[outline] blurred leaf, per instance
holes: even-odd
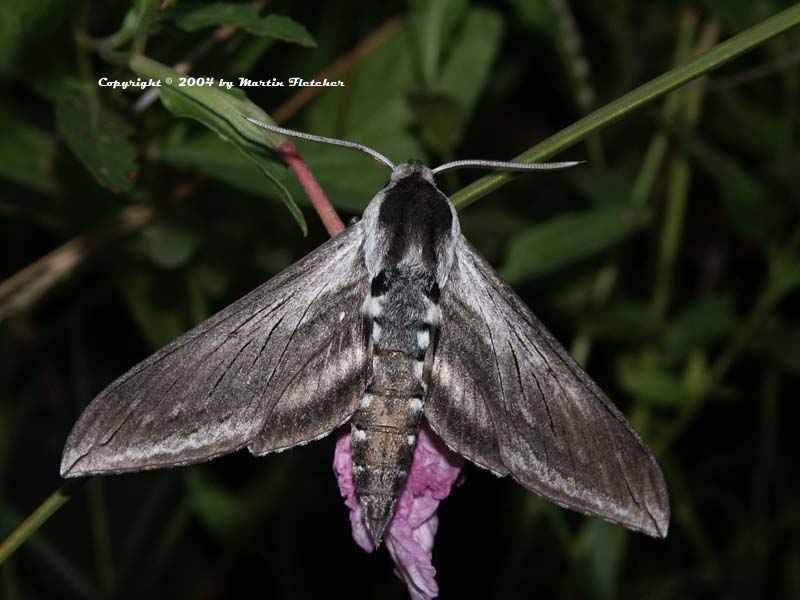
[[[0,5],[0,75],[4,76],[14,71],[20,67],[26,46],[37,42],[52,32],[55,28],[64,23],[64,14],[66,3],[59,0],[4,0]]]
[[[57,151],[57,141],[54,136],[29,125],[19,118],[14,118],[4,109],[0,109],[0,129],[4,133],[0,138],[0,176],[45,193],[54,194],[60,190],[60,185],[54,174],[54,162]]]
[[[88,88],[88,84],[74,82],[59,93],[56,103],[56,120],[59,131],[69,147],[88,171],[92,174],[99,184],[115,192],[132,190],[137,174],[136,149],[129,139],[133,131],[128,118],[106,105],[101,96]]]
[[[210,316],[210,301],[219,298],[226,290],[230,282],[230,277],[227,271],[220,266],[207,262],[198,262],[197,264],[193,264],[186,274],[185,280],[190,302],[190,311],[192,322],[199,323],[206,319]]]
[[[516,10],[523,23],[527,26],[539,29],[543,32],[551,36],[553,40],[557,40],[559,32],[559,24],[555,13],[552,8],[552,3],[542,2],[531,2],[528,0],[512,0],[512,4]]]
[[[486,85],[502,41],[504,28],[503,21],[497,12],[483,8],[473,8],[468,13],[464,23],[455,37],[452,47],[442,68],[440,80],[435,85],[434,91],[447,93],[458,101],[461,106],[460,114],[462,122],[458,129],[460,135]]]
[[[769,269],[769,300],[771,304],[777,302],[785,295],[800,286],[800,258],[791,250],[782,250],[773,253],[770,258]]]
[[[332,88],[318,98],[308,112],[308,131],[324,135],[330,135],[365,144],[386,155],[395,162],[416,158],[424,161],[426,157],[416,138],[409,131],[414,118],[405,95],[415,82],[404,29],[395,32],[369,53],[356,65],[346,88]],[[297,140],[296,145],[328,196],[336,207],[360,213],[369,201],[386,183],[388,176],[386,168],[360,153]],[[286,184],[290,190],[296,189],[297,182],[291,177]]]
[[[633,301],[620,301],[594,309],[580,321],[582,331],[597,338],[632,340],[647,340],[658,336],[664,325],[662,321],[648,305]]]
[[[596,597],[603,599],[611,599],[619,597],[619,578],[622,562],[626,535],[625,530],[598,519],[589,519],[584,526],[588,537],[590,565],[592,574],[593,587],[597,592]]]
[[[129,270],[121,275],[122,294],[139,328],[149,343],[150,347],[155,349],[162,347],[186,331],[189,325],[182,312],[177,306],[177,302],[171,306],[162,306],[159,302],[159,292],[156,280],[146,272],[138,272]]]
[[[421,130],[422,137],[428,146],[444,156],[448,156],[459,142],[477,99],[484,90],[491,68],[502,40],[503,22],[498,14],[488,9],[476,8],[470,10],[453,42],[441,71],[441,76],[425,90],[413,94],[410,98],[410,104]]]
[[[141,76],[162,80],[163,85],[160,89],[161,101],[174,115],[195,119],[214,131],[222,138],[229,141],[256,164],[277,190],[280,198],[285,204],[305,235],[308,231],[304,217],[291,195],[278,179],[285,171],[285,166],[265,147],[275,148],[282,140],[281,136],[259,128],[247,121],[244,117],[251,117],[264,122],[272,121],[262,110],[248,101],[222,91],[218,88],[201,86],[179,86],[179,75],[171,69],[142,56],[135,56],[131,62],[131,68]]]
[[[752,100],[736,89],[729,89],[714,96],[714,110],[708,111],[707,117],[717,134],[731,145],[750,152],[757,158],[769,158],[793,152],[794,147],[793,130],[788,115],[777,114],[771,108],[767,108]]]
[[[160,267],[169,269],[184,265],[194,253],[199,243],[199,238],[196,232],[175,223],[171,223],[164,220],[158,220],[145,228],[142,232],[150,258]]]
[[[698,300],[689,305],[686,309],[671,322],[665,332],[665,343],[667,350],[674,359],[684,358],[692,349],[702,348],[731,333],[736,325],[736,320],[730,299],[726,297],[710,296]]]
[[[229,536],[240,529],[247,516],[246,506],[242,500],[225,489],[216,485],[203,474],[202,469],[194,468],[186,470],[183,480],[187,487],[192,509],[195,514],[208,529],[219,536]]]
[[[407,130],[413,116],[405,98],[407,92],[415,83],[415,76],[408,50],[407,32],[402,28],[391,35],[358,62],[349,78],[346,88],[331,88],[318,98],[309,109],[307,130],[314,133],[342,137],[369,145],[397,162],[411,158],[424,158],[415,139]]]
[[[445,155],[453,149],[459,142],[465,120],[462,107],[456,99],[447,95],[432,93],[419,93],[412,95],[409,99],[411,107],[420,125],[422,139],[429,147],[438,152]]]
[[[443,0],[432,2],[425,0],[412,0],[411,4],[413,11],[411,22],[411,27],[415,35],[417,50],[419,54],[423,81],[429,84],[435,81],[442,51],[448,45],[451,32],[467,6],[467,0]]]
[[[267,480],[242,492],[233,493],[218,485],[206,475],[202,468],[187,469],[183,478],[194,513],[207,528],[217,536],[228,539],[241,533],[249,524],[262,520],[265,514],[272,510],[276,504],[270,499],[273,493],[277,493],[286,484],[285,466],[280,466],[270,471]]]
[[[710,13],[720,20],[726,28],[735,31],[740,30],[751,24],[754,16],[754,7],[758,6],[758,3],[754,3],[749,0],[703,0]]]
[[[252,72],[256,67],[263,56],[275,43],[274,39],[263,37],[250,37],[244,41],[239,49],[229,60],[227,66],[227,72],[235,74]]]
[[[607,126],[693,79],[710,71],[800,23],[800,6],[795,5],[738,34],[688,62],[667,72],[629,92],[560,131],[514,158],[517,162],[534,162],[544,160],[584,139],[601,128]],[[512,176],[506,173],[500,173],[485,176],[453,194],[451,199],[458,210],[470,204],[511,180]]]
[[[629,394],[639,401],[657,406],[674,407],[683,405],[691,396],[690,392],[679,378],[670,372],[656,365],[650,364],[630,354],[626,354],[621,356],[617,362],[617,377],[622,388]]]
[[[800,373],[800,328],[774,324],[760,332],[759,335],[753,337],[750,343],[754,351],[765,356],[793,373]]]
[[[618,173],[598,172],[588,169],[577,168],[571,170],[564,180],[575,187],[580,194],[596,206],[618,205],[630,199],[634,181]]]
[[[624,206],[612,206],[556,217],[543,224],[533,227],[512,239],[501,272],[504,278],[511,284],[543,275],[596,254],[631,236],[645,226],[650,220],[650,211],[645,209],[634,209]]]
[[[766,195],[760,182],[749,174],[747,170],[723,152],[688,129],[681,129],[674,132],[684,149],[694,162],[718,185],[729,216],[743,233],[762,238],[769,235],[770,222],[764,217],[767,209]]]
[[[288,17],[276,15],[259,16],[257,8],[251,4],[237,4],[219,3],[211,4],[180,2],[174,10],[173,15],[179,27],[187,31],[194,31],[209,27],[221,25],[233,25],[242,27],[245,31],[258,36],[264,36],[309,47],[316,47],[316,42],[306,29],[301,25]]]

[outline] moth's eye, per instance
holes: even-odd
[[[371,285],[371,296],[375,297],[383,295],[387,290],[387,279],[385,270],[381,270],[372,280]]]

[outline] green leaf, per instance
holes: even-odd
[[[552,4],[541,2],[531,2],[528,0],[512,0],[511,3],[514,7],[523,24],[534,29],[537,29],[551,36],[554,41],[558,40],[560,33],[559,23],[555,12],[552,8]]]
[[[152,348],[160,348],[179,336],[187,330],[189,324],[181,311],[177,308],[164,306],[159,303],[159,291],[156,286],[156,280],[147,272],[128,271],[121,276],[120,281],[123,296],[134,319]]]
[[[657,406],[679,406],[685,403],[690,396],[690,392],[684,385],[682,381],[670,372],[630,355],[622,355],[617,364],[617,376],[621,386],[624,390],[639,401]]]
[[[187,469],[183,478],[187,488],[192,510],[209,530],[220,536],[229,535],[239,529],[246,518],[246,512],[241,499],[221,487],[216,485],[203,474],[200,468]]]
[[[206,475],[204,469],[198,467],[187,469],[184,475],[184,482],[193,512],[210,531],[223,539],[238,535],[252,523],[260,521],[275,508],[274,494],[279,493],[290,480],[287,471],[288,463],[272,469],[266,479],[259,484],[244,491],[234,493],[218,485]]]
[[[316,41],[303,26],[286,16],[275,15],[259,16],[257,9],[251,4],[239,4],[217,3],[213,4],[191,3],[180,3],[173,12],[173,17],[179,27],[187,31],[196,31],[204,28],[221,25],[234,25],[242,28],[249,33],[259,36],[268,37],[308,47],[316,47]]]
[[[106,105],[102,97],[82,84],[75,82],[64,87],[57,97],[55,110],[58,129],[68,146],[99,184],[115,192],[131,190],[137,175],[136,148],[129,140],[133,130],[128,119],[115,110]]]
[[[130,67],[141,76],[161,80],[160,95],[165,107],[175,115],[195,119],[216,133],[223,139],[230,142],[256,165],[273,185],[279,196],[306,235],[307,225],[302,213],[293,198],[279,180],[287,169],[268,148],[275,149],[283,137],[260,128],[247,121],[244,117],[251,117],[264,122],[272,122],[265,112],[248,100],[240,90],[237,94],[227,93],[215,87],[201,86],[179,86],[180,75],[173,70],[143,56],[134,56]]]
[[[448,44],[451,32],[467,6],[467,0],[443,0],[432,2],[425,0],[412,0],[413,12],[411,22],[411,28],[413,32],[420,61],[423,80],[429,85],[435,81],[442,51]]]
[[[770,223],[765,217],[767,206],[766,195],[761,183],[757,178],[751,176],[746,169],[722,151],[687,129],[676,129],[673,133],[692,160],[696,164],[719,186],[728,214],[741,231],[748,235],[762,238],[770,236]]]
[[[149,256],[160,267],[169,269],[178,267],[187,263],[194,253],[199,243],[199,238],[196,232],[177,224],[159,220],[147,226],[142,233]]]
[[[570,185],[574,186],[579,193],[593,204],[599,206],[619,204],[631,198],[631,190],[634,182],[618,173],[606,172],[595,172],[590,169],[575,169],[569,171],[569,175],[564,178]]]
[[[675,358],[681,358],[687,355],[692,349],[700,349],[731,333],[736,325],[736,320],[730,299],[725,297],[711,296],[695,301],[671,322],[665,333],[665,345],[671,356]]]
[[[349,78],[347,88],[330,88],[313,103],[308,112],[308,131],[322,135],[330,135],[370,145],[396,162],[411,158],[424,158],[417,144],[406,130],[413,121],[413,116],[405,99],[407,92],[416,82],[405,30],[397,30],[358,62]],[[341,112],[343,106],[347,106],[347,118],[343,124]]]
[[[426,145],[441,154],[447,155],[460,141],[465,121],[466,121],[462,107],[456,98],[446,94],[422,92],[412,95],[409,99],[410,105],[415,114],[420,127],[421,136]]]
[[[774,323],[761,332],[750,341],[750,346],[752,350],[767,357],[789,371],[796,374],[800,373],[800,328]]]
[[[4,109],[0,109],[0,130],[3,134],[0,138],[0,175],[18,183],[46,193],[53,194],[59,192],[60,186],[54,172],[54,163],[58,145],[55,137],[28,124],[18,117],[13,117]]]
[[[448,156],[460,141],[474,106],[485,87],[491,68],[502,40],[503,22],[499,15],[491,10],[476,8],[470,10],[454,40],[447,59],[442,68],[440,78],[424,90],[411,95],[410,103],[426,145],[444,156]]]
[[[453,43],[441,72],[441,77],[435,90],[448,92],[458,99],[467,118],[470,114],[480,95],[484,89],[502,41],[504,27],[502,17],[495,11],[484,8],[473,8],[469,12]]]
[[[726,145],[734,146],[739,149],[747,149],[755,160],[763,158],[770,160],[775,156],[794,153],[792,118],[785,114],[776,114],[774,110],[749,98],[736,89],[729,89],[715,95],[715,110],[708,112],[704,119],[710,122],[716,136],[727,141]]]
[[[0,4],[0,75],[5,76],[13,72],[24,73],[24,55],[27,46],[42,43],[59,27],[63,27],[66,19],[67,3],[60,0],[3,0]]]
[[[581,330],[585,333],[600,338],[627,340],[649,340],[660,334],[664,324],[648,305],[633,301],[620,301],[596,308],[581,320]]]
[[[650,220],[649,210],[620,206],[595,209],[554,218],[544,224],[533,227],[512,239],[500,274],[511,284],[543,275],[598,253],[624,240],[645,226]]]

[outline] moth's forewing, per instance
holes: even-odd
[[[98,395],[84,411],[66,442],[60,472],[67,477],[99,473],[115,473],[180,465],[207,460],[248,445],[258,453],[309,441],[323,435],[347,420],[356,408],[363,385],[363,337],[357,326],[367,282],[363,258],[363,225],[357,224],[323,245],[257,289],[205,321],[130,370]]]
[[[501,278],[465,239],[458,246],[447,287],[442,293],[442,325],[424,412],[431,426],[453,450],[499,475],[509,474],[527,488],[560,505],[659,537],[667,535],[670,511],[668,495],[661,470],[644,442],[616,407]]]

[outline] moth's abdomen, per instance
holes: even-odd
[[[366,329],[370,334],[368,345],[370,349],[367,382],[363,399],[351,422],[351,429],[355,485],[366,524],[377,547],[393,512],[393,508],[409,471],[422,411],[426,384],[425,360],[430,346],[431,334],[438,321],[438,307],[428,292],[430,285],[427,274],[406,268],[382,272],[373,283],[372,290],[364,305],[364,313],[369,325]]]

